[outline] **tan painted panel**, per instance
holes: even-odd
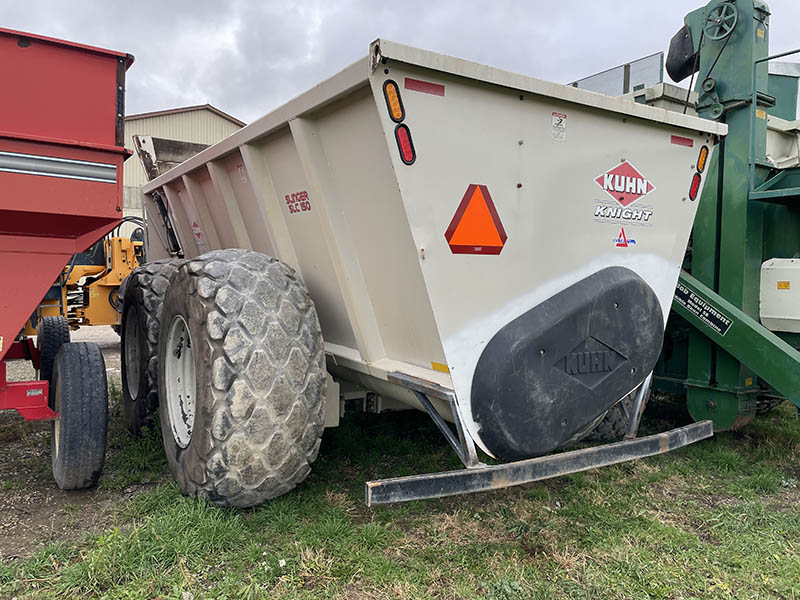
[[[393,171],[388,147],[380,133],[381,125],[375,103],[369,90],[365,89],[326,108],[318,117],[320,139],[333,177],[330,193],[336,200],[336,207],[344,214],[348,229],[336,233],[352,240],[354,255],[347,259],[359,266],[365,280],[371,308],[374,313],[386,356],[430,369],[432,362],[446,363],[419,265],[418,251],[415,247]]]
[[[198,184],[197,190],[198,202],[203,201],[208,208],[209,215],[214,224],[219,241],[222,248],[233,248],[238,247],[237,240],[224,202],[219,196],[205,165],[190,173],[191,178]]]
[[[259,149],[270,169],[275,190],[279,199],[283,198],[281,212],[292,240],[303,279],[315,302],[326,341],[354,349],[358,347],[342,296],[340,284],[336,277],[334,267],[324,241],[318,210],[314,210],[314,197],[308,199],[312,210],[302,210],[297,202],[293,202],[291,197],[308,191],[308,184],[291,134],[288,128],[281,133],[258,143]],[[289,204],[296,208],[290,209]],[[288,195],[289,203],[285,200]]]
[[[711,135],[551,97],[521,95],[519,91],[411,65],[392,63],[387,74],[380,68],[371,77],[376,106],[383,102],[383,82],[389,78],[398,81],[417,157],[412,166],[404,165],[394,140],[395,126],[384,107],[379,112],[415,244],[426,249],[422,270],[464,422],[478,442],[480,425],[472,419],[470,401],[473,373],[484,348],[499,330],[524,313],[573,284],[608,266],[626,266],[647,282],[659,298],[666,321],[697,204],[687,199],[700,146],[707,144],[713,148]],[[461,254],[451,250],[445,235],[470,185],[486,186],[508,239],[498,254]],[[624,208],[603,189],[603,174],[628,160],[655,188],[629,206],[641,219],[605,218],[596,211]],[[443,95],[420,92],[402,86],[407,78],[443,87]],[[673,134],[691,140],[692,147],[672,143]],[[623,227],[629,245],[617,246]],[[490,245],[490,238],[475,242],[474,246]]]
[[[246,169],[244,161],[240,152],[236,152],[218,162],[227,175],[230,186],[250,242],[250,247],[254,250],[270,256],[276,256],[276,251],[269,234],[262,203],[257,200],[249,175]]]

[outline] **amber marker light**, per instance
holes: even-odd
[[[405,110],[401,99],[397,83],[392,80],[388,80],[384,82],[383,89],[386,102],[390,117],[396,123],[400,123],[405,117]]]
[[[704,145],[701,149],[698,157],[697,166],[697,171],[702,174],[706,166],[709,153],[709,147]]]

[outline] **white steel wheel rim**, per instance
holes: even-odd
[[[191,339],[187,323],[181,315],[175,315],[170,324],[167,335],[164,362],[164,366],[166,401],[170,428],[176,444],[182,448],[186,448],[191,440],[195,416],[195,401],[196,381],[195,366]]]
[[[138,308],[132,307],[126,317],[125,332],[125,345],[124,352],[127,387],[129,395],[133,400],[138,397],[141,363],[141,352],[138,322]]]

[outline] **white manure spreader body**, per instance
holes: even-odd
[[[287,491],[307,476],[324,426],[338,423],[341,396],[369,393],[369,405],[377,410],[405,406],[427,410],[467,466],[466,470],[368,482],[367,503],[389,502],[507,486],[663,452],[712,435],[708,421],[643,439],[635,437],[705,176],[704,165],[727,126],[380,40],[364,59],[145,185],[149,260],[126,288],[123,330],[126,405],[134,428],[160,400],[163,436],[171,467],[184,490],[223,504],[250,505]],[[627,441],[542,457],[580,439],[626,434]],[[481,463],[476,447],[507,463],[488,466]]]

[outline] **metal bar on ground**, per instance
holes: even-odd
[[[367,506],[414,500],[436,498],[460,494],[498,489],[532,482],[665,453],[714,435],[712,421],[706,420],[651,436],[505,464],[453,471],[393,478],[366,482],[365,487]]]

